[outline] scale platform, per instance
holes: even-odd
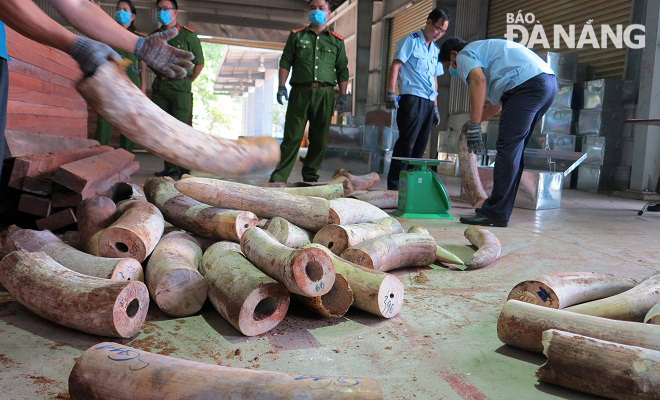
[[[393,160],[398,160],[407,166],[408,170],[401,170],[399,178],[399,191],[398,208],[392,214],[403,218],[420,219],[455,219],[448,212],[451,208],[450,200],[445,187],[441,180],[433,171],[429,170],[430,167],[437,166],[444,162],[451,162],[446,160],[392,157]]]

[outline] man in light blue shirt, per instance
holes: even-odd
[[[557,84],[554,72],[547,63],[529,49],[517,43],[500,39],[480,40],[469,44],[460,38],[451,38],[441,45],[440,60],[453,76],[457,76],[469,86],[470,104],[469,119],[463,127],[467,137],[468,151],[478,154],[485,151],[482,137],[481,122],[490,118],[501,111],[498,140],[496,145],[497,153],[494,170],[494,182],[491,196],[477,209],[475,215],[460,218],[461,222],[469,224],[506,227],[509,220],[524,167],[523,153],[536,124],[543,116],[554,101],[557,94]],[[485,107],[485,100],[490,102],[491,106]]]
[[[396,50],[388,78],[386,105],[389,110],[398,109],[397,118],[397,124],[399,131],[399,137],[393,149],[393,157],[421,158],[427,148],[432,123],[436,126],[440,124],[440,116],[437,106],[437,77],[443,74],[443,68],[438,59],[440,50],[435,42],[441,38],[448,28],[449,18],[447,11],[441,8],[437,8],[430,13],[425,26],[422,30],[414,32],[403,38],[396,44]],[[397,160],[392,160],[388,178],[388,190],[398,190],[399,177],[403,164]],[[397,101],[395,86],[398,82],[401,101]]]

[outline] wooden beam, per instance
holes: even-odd
[[[43,134],[38,134],[26,132],[6,130],[6,149],[5,158],[14,158],[28,156],[36,154],[77,149],[87,147],[99,146],[99,142],[95,140],[65,137]]]

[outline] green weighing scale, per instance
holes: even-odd
[[[424,219],[455,219],[448,212],[451,208],[450,199],[444,185],[437,175],[427,168],[436,166],[445,161],[434,159],[422,159],[414,158],[392,157],[392,159],[400,161],[410,169],[400,171],[398,207],[392,214],[403,218]]]

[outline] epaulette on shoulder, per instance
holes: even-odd
[[[297,33],[305,30],[307,28],[305,27],[299,27],[301,28],[294,29],[290,32],[293,33]]]
[[[410,36],[414,38],[418,38],[420,37],[420,33],[418,32],[412,32]]]
[[[335,32],[330,32],[331,34],[332,35],[340,40],[345,40],[344,37],[343,37]]]
[[[183,28],[189,31],[194,33],[195,31],[195,30],[186,26],[183,26]]]

